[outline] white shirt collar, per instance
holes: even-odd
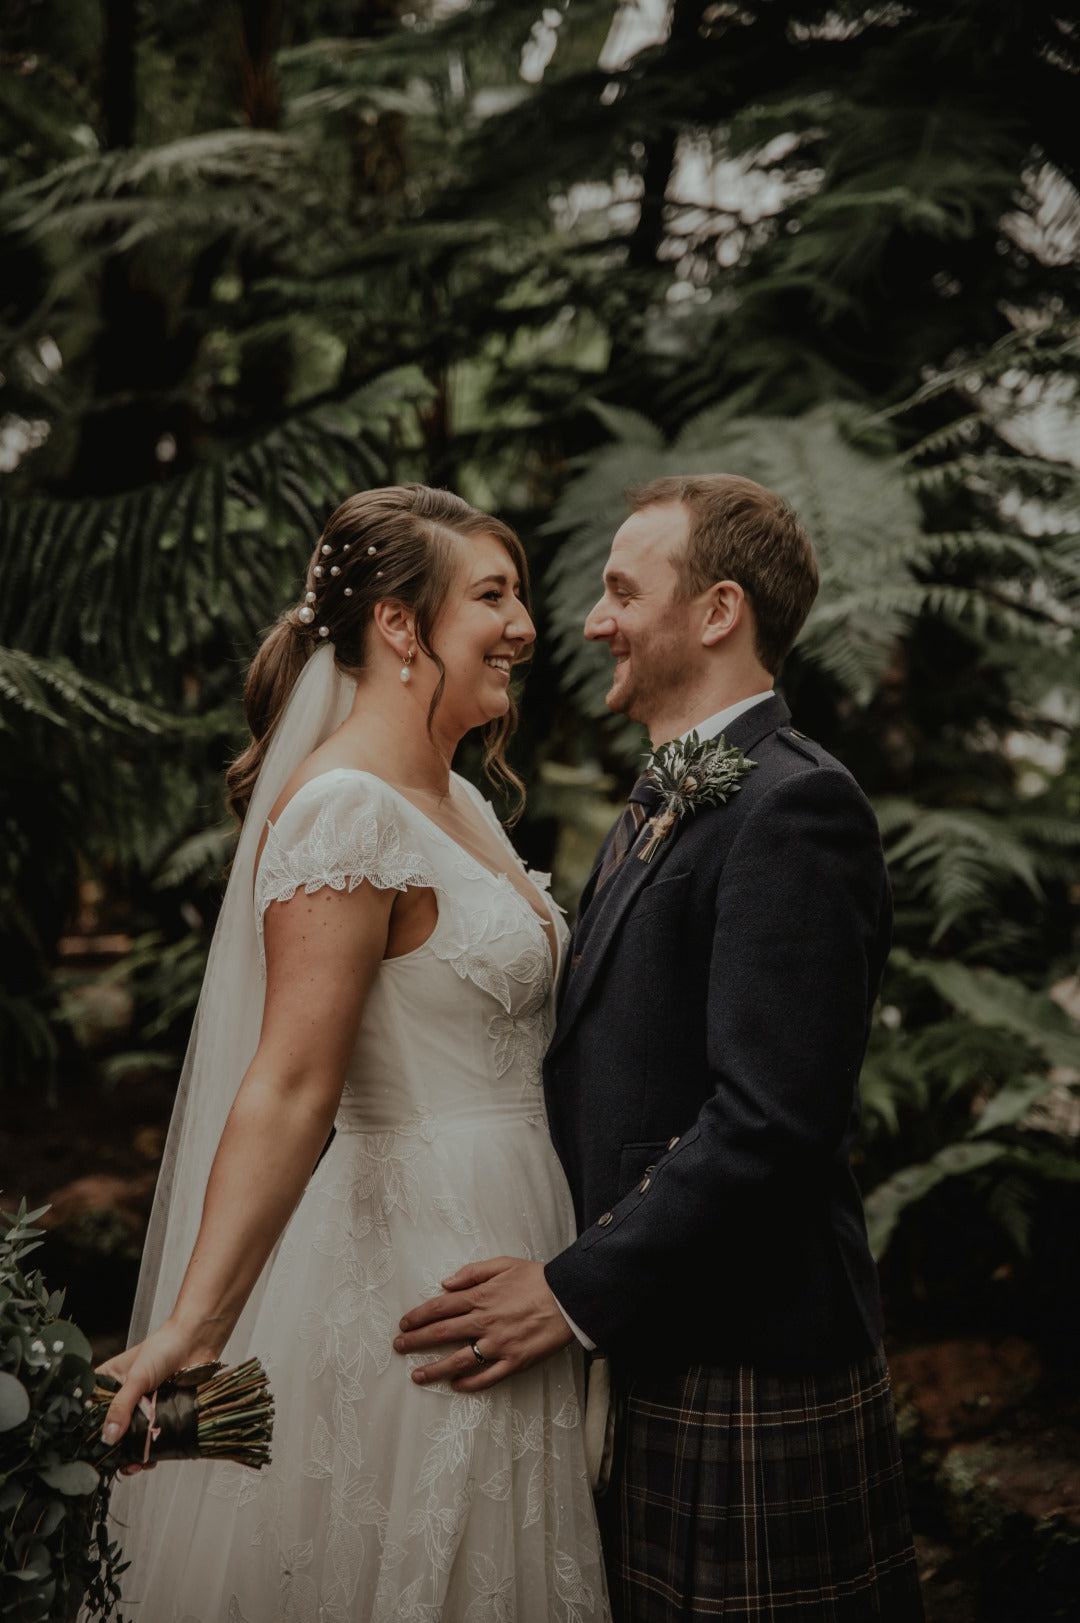
[[[688,737],[690,732],[695,731],[701,740],[713,738],[726,730],[736,718],[754,706],[774,696],[774,690],[770,689],[743,699],[715,713],[680,736],[682,740]]]

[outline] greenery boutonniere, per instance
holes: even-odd
[[[685,739],[670,741],[653,754],[647,769],[661,796],[661,808],[649,821],[651,835],[638,855],[641,861],[649,863],[659,846],[678,820],[688,813],[693,814],[701,807],[724,804],[740,787],[739,780],[756,765],[736,746],[728,746],[724,735],[702,741],[694,730]]]

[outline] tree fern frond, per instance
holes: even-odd
[[[917,958],[902,948],[894,948],[891,960],[892,970],[926,983],[950,1006],[979,1025],[1015,1033],[1049,1064],[1080,1069],[1080,1036],[1075,1023],[1045,994],[1029,991],[1020,981],[987,968],[973,969],[956,960]]]
[[[640,413],[599,400],[591,400],[588,407],[621,445],[630,445],[648,452],[659,453],[663,450],[664,438],[660,429],[646,417]]]
[[[881,800],[877,807],[887,856],[900,890],[909,889],[931,906],[937,921],[931,940],[937,942],[965,915],[989,912],[1005,887],[1018,882],[1034,896],[1042,895],[1037,862],[1028,844],[1004,820],[977,811],[920,807],[906,800]]]
[[[986,1139],[969,1140],[946,1145],[925,1163],[904,1168],[873,1189],[864,1202],[872,1255],[881,1262],[904,1211],[925,1198],[936,1187],[948,1178],[977,1174],[995,1164],[999,1170],[1015,1171],[1030,1178],[1071,1183],[1080,1181],[1080,1157],[1010,1145]],[[1005,1215],[999,1206],[998,1217]]]
[[[1010,816],[1010,826],[1013,832],[1036,850],[1071,855],[1080,851],[1080,823],[1075,819],[1044,814],[1036,811],[1021,811]]]
[[[798,645],[800,657],[829,677],[839,691],[864,704],[871,698],[883,673],[891,662],[897,639],[906,627],[907,617],[898,612],[867,613],[850,600],[837,597],[827,612],[822,610],[812,615],[800,637]]]
[[[987,428],[984,412],[977,410],[960,415],[926,435],[903,453],[903,462],[917,472],[924,471],[919,467],[924,458],[940,458],[947,453],[959,453],[961,459],[967,455],[973,442],[978,441]],[[930,475],[941,471],[946,464],[935,462],[925,472]]]
[[[909,1044],[897,1041],[892,1033],[883,1033],[880,1027],[875,1026],[859,1078],[859,1094],[865,1131],[883,1130],[891,1136],[900,1132],[903,1118],[911,1113],[924,1114],[930,1102],[931,1088],[929,1073]]]
[[[182,840],[171,852],[159,868],[154,880],[155,888],[165,890],[181,887],[198,875],[219,875],[226,869],[234,849],[238,833],[236,821],[231,819],[214,824]]]
[[[1056,1077],[1044,1075],[1014,1077],[1009,1084],[999,1089],[985,1104],[971,1133],[972,1138],[984,1136],[1001,1128],[1013,1126],[1022,1121],[1032,1108],[1060,1085]]]
[[[1052,372],[1073,369],[1080,363],[1080,337],[1070,331],[1051,314],[1028,325],[1015,328],[986,348],[968,353],[954,364],[942,367],[903,400],[876,412],[873,420],[882,421],[911,414],[923,406],[954,392],[966,393],[981,388],[987,378],[997,377],[1015,368]]]
[[[5,1056],[4,1081],[17,1084],[32,1083],[40,1086],[42,1077],[49,1079],[45,1091],[47,1100],[53,1095],[51,1081],[59,1054],[59,1041],[47,1009],[43,1006],[41,998],[32,994],[13,994],[0,987],[0,1050]]]
[[[44,659],[17,648],[0,646],[0,726],[11,725],[4,720],[2,705],[9,705],[26,715],[56,727],[67,728],[93,722],[106,730],[159,736],[180,731],[184,725],[157,707],[138,702],[82,674],[62,657]]]
[[[990,1219],[1004,1233],[1020,1256],[1025,1257],[1029,1254],[1031,1237],[1037,1208],[1037,1185],[1030,1177],[1018,1170],[995,1179],[985,1198],[985,1210]]]
[[[1040,573],[1050,561],[1048,549],[1017,533],[986,530],[936,531],[916,536],[901,544],[899,555],[912,567],[928,572],[939,571],[954,565],[989,565],[997,569],[1003,564],[1018,565],[1032,573]]]
[[[14,230],[32,234],[55,211],[92,199],[113,197],[151,183],[164,189],[178,185],[262,178],[267,185],[287,174],[298,158],[295,140],[272,132],[248,129],[218,130],[187,136],[152,147],[112,150],[80,156],[50,170],[46,175],[10,189],[4,202]]]
[[[297,202],[291,193],[248,184],[227,188],[222,187],[187,198],[173,196],[159,199],[121,197],[89,201],[41,212],[35,223],[21,226],[21,240],[32,244],[56,235],[92,244],[98,254],[124,254],[155,238],[183,236],[190,247],[228,232],[240,240],[268,227],[299,226]]]
[[[961,1142],[947,1145],[926,1162],[904,1168],[870,1191],[864,1202],[868,1236],[872,1253],[880,1264],[904,1211],[926,1198],[929,1193],[947,1178],[966,1175],[999,1161],[1009,1153],[1005,1145],[988,1140],[980,1142]]]
[[[0,500],[0,541],[17,587],[0,606],[0,637],[47,655],[65,651],[96,664],[118,658],[136,685],[151,667],[201,643],[214,628],[247,637],[276,616],[282,596],[295,588],[306,552],[331,508],[350,490],[365,487],[382,476],[385,464],[364,433],[365,402],[361,399],[311,407],[228,453],[162,485],[94,501],[47,498]],[[261,513],[262,536],[258,546],[249,540],[249,517]]]

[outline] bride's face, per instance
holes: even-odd
[[[522,585],[512,559],[497,539],[481,536],[467,539],[463,563],[432,631],[432,645],[445,666],[445,685],[439,705],[440,719],[453,722],[462,732],[497,718],[508,711],[511,668],[536,638],[534,625],[520,595]]]

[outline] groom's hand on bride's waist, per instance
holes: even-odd
[[[547,1284],[543,1264],[511,1257],[501,1257],[468,1264],[443,1281],[444,1293],[411,1309],[401,1320],[394,1347],[399,1354],[444,1353],[443,1357],[413,1369],[410,1376],[418,1386],[449,1379],[459,1391],[480,1391],[546,1357],[573,1341],[573,1334]]]

